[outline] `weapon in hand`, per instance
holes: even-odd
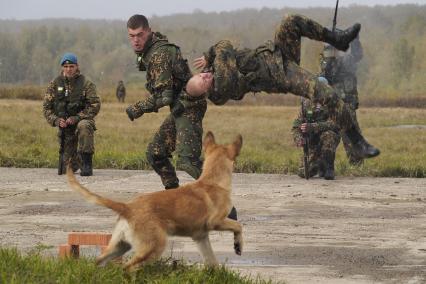
[[[65,137],[65,129],[63,128],[59,128],[60,134],[60,145],[59,152],[58,171],[58,175],[62,175],[65,171],[64,170],[65,167],[64,162],[64,155]]]
[[[308,131],[303,132],[302,137],[303,135],[303,161],[304,173],[305,179],[309,180],[310,174],[310,170],[309,172],[310,167],[309,162],[309,148],[310,138],[309,129],[306,130]],[[312,122],[312,111],[308,110],[308,111],[305,110],[303,102],[302,103],[302,109],[303,121],[304,123],[308,123]]]
[[[59,125],[60,137],[59,157],[58,166],[58,175],[63,175],[61,174],[65,173],[64,155],[65,141],[65,128],[61,128]],[[63,119],[67,120],[67,113],[65,112]],[[65,94],[66,98],[68,95],[68,89],[66,89]],[[65,110],[67,109],[68,101],[66,101],[65,106]]]

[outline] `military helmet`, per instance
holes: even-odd
[[[322,54],[323,58],[333,58],[337,56],[337,52],[336,48],[329,44],[325,44],[323,50]]]

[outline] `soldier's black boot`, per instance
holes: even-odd
[[[328,152],[324,153],[324,169],[325,167],[324,175],[324,179],[329,180],[334,180],[335,177],[334,172],[334,167],[335,153],[327,151]]]
[[[177,188],[179,187],[179,183],[177,182],[173,182],[175,183],[166,184],[165,186],[165,190]]]
[[[93,175],[92,160],[92,153],[81,153],[82,165],[80,173],[81,176],[91,176]]]
[[[233,220],[237,221],[237,211],[235,207],[232,207],[231,211],[230,212],[227,217]]]
[[[353,128],[346,130],[346,134],[348,138],[349,138],[358,157],[363,158],[371,158],[379,155],[380,154],[380,150],[367,142],[363,136],[354,128]]]
[[[326,168],[325,163],[322,159],[322,161],[320,161],[318,171],[318,176],[321,178],[323,178],[325,174]]]
[[[324,173],[324,179],[329,180],[334,180],[335,177],[334,172],[334,160],[333,162],[329,164],[328,162]]]
[[[324,34],[325,42],[330,44],[334,46],[336,48],[340,50],[345,51],[349,48],[350,42],[357,37],[359,32],[361,28],[361,24],[357,23],[350,27],[345,30],[341,31],[340,30],[333,32],[325,28],[324,30]]]

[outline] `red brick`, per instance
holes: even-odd
[[[100,233],[82,232],[75,232],[73,233],[69,233],[68,238],[68,244],[71,245],[95,245],[104,246],[108,245],[109,242],[111,238],[111,234]]]

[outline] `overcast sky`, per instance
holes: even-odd
[[[255,8],[259,9],[263,7],[275,8],[292,7],[315,7],[322,6],[331,7],[335,5],[335,0],[224,0],[123,0],[117,1],[109,0],[71,0],[67,1],[55,0],[0,0],[0,19],[16,19],[20,20],[25,19],[60,18],[64,17],[71,18],[94,19],[118,19],[125,20],[130,16],[137,13],[149,16],[156,15],[160,16],[178,13],[190,13],[197,9],[207,12],[216,11],[216,12],[233,10],[245,8]],[[426,4],[426,0],[360,0],[356,1],[352,0],[340,0],[339,6],[347,6],[356,4],[373,6],[376,5],[393,5],[410,3],[424,5]]]

